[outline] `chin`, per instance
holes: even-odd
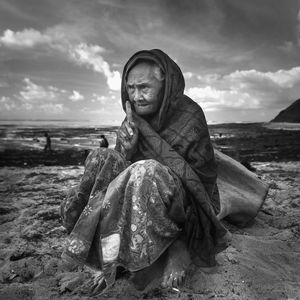
[[[147,108],[135,107],[135,110],[138,115],[142,116],[146,116],[150,115],[154,113],[152,110],[152,109]]]
[[[138,115],[142,116],[146,116],[150,114],[151,114],[151,113],[143,111],[136,111]]]

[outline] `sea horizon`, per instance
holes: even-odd
[[[35,127],[40,126],[63,127],[96,127],[94,126],[101,127],[115,127],[121,125],[121,121],[114,121],[111,123],[102,124],[97,120],[82,120],[60,119],[0,119],[0,126],[10,125],[13,126],[33,126]],[[255,122],[253,121],[238,121],[234,122],[226,121],[207,121],[208,126],[209,125],[235,124],[259,124],[270,123],[266,121]]]
[[[114,122],[110,124],[101,124],[99,121],[95,120],[72,120],[56,119],[58,120],[52,119],[44,120],[38,119],[12,119],[8,120],[0,119],[0,126],[8,126],[31,127],[37,127],[42,126],[40,127],[48,126],[52,128],[61,127],[68,127],[72,128],[81,127],[88,127],[86,128],[95,127],[99,127],[103,128],[110,127],[114,127],[119,126],[119,124],[115,122]]]

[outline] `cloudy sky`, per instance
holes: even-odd
[[[120,79],[123,66],[130,56],[138,50],[160,48],[175,60],[183,71],[186,81],[186,94],[199,103],[204,109],[208,122],[252,121],[268,121],[284,108],[300,97],[300,4],[297,0],[125,0],[0,0],[0,119],[54,119],[97,120],[101,124],[118,124],[124,117],[120,103]]]

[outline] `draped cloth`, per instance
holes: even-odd
[[[125,111],[125,104],[129,99],[126,89],[127,76],[132,67],[140,61],[153,61],[161,68],[165,76],[164,96],[159,111],[150,119],[144,119],[133,113],[133,118],[139,130],[139,139],[137,151],[133,157],[133,161],[152,158],[169,167],[181,180],[186,191],[189,205],[187,212],[187,221],[183,227],[192,256],[197,256],[209,265],[215,265],[215,255],[222,239],[227,232],[216,216],[220,206],[216,185],[217,173],[217,167],[214,156],[214,151],[210,139],[205,116],[200,106],[184,94],[185,83],[181,70],[169,56],[160,50],[155,49],[150,51],[140,51],[133,56],[124,67],[122,82],[122,104]]]
[[[117,138],[115,150],[101,149],[89,155],[86,162],[85,172],[79,186],[71,191],[62,205],[61,213],[64,224],[70,234],[63,256],[66,260],[74,260],[104,271],[105,275],[106,285],[110,285],[114,280],[115,265],[121,265],[132,271],[139,270],[152,264],[179,235],[185,237],[192,258],[199,259],[209,265],[214,265],[216,253],[225,247],[224,238],[227,232],[220,219],[232,216],[231,220],[240,224],[245,224],[254,217],[262,204],[267,192],[267,186],[250,174],[247,170],[212,148],[204,113],[200,106],[184,94],[184,80],[181,70],[173,60],[160,50],[155,49],[148,51],[141,51],[132,56],[123,69],[121,93],[123,109],[129,99],[126,89],[126,82],[129,71],[140,61],[151,61],[159,65],[165,76],[164,85],[164,94],[161,106],[156,114],[146,119],[139,116],[133,112],[133,119],[139,132],[137,149],[130,162],[124,160],[124,150]],[[221,168],[221,177],[217,180],[218,164]],[[225,178],[228,173],[232,179]],[[224,197],[220,204],[220,195]]]
[[[252,222],[263,204],[268,192],[269,185],[258,178],[257,175],[250,171],[241,164],[230,157],[215,149],[215,155],[218,167],[218,176],[217,181],[220,197],[220,211],[217,216],[220,220],[224,219],[240,227],[249,226]]]

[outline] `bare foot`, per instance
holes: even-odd
[[[102,294],[107,288],[107,286],[104,277],[104,273],[101,271],[94,271],[92,275],[89,279],[85,281],[85,283],[80,286],[76,289],[76,292],[79,292],[83,294],[88,294],[91,296],[96,296]]]
[[[152,265],[139,271],[133,272],[131,277],[130,279],[131,281],[134,285],[137,290],[144,290],[154,279],[162,277],[164,269],[166,264],[167,258],[167,251],[164,252]]]
[[[181,286],[186,276],[186,273],[191,263],[191,259],[185,243],[181,240],[177,240],[168,248],[168,259],[166,267],[165,267],[163,279],[162,283],[162,287],[166,288],[167,287],[173,287],[177,288]]]

